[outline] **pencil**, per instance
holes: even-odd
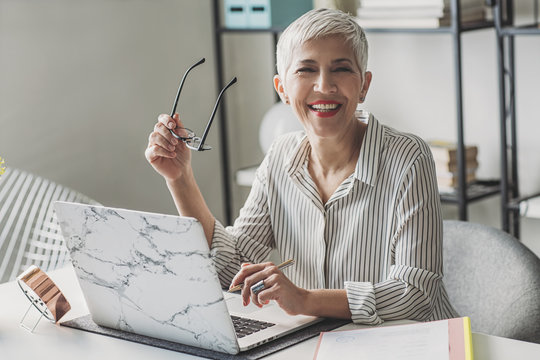
[[[294,265],[294,260],[290,259],[278,265],[278,269],[281,270],[282,270],[290,266]],[[241,289],[243,285],[243,283],[242,283],[235,286],[228,290],[228,292],[235,292]]]

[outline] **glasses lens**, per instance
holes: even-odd
[[[185,141],[192,139],[195,137],[195,133],[191,130],[187,128],[183,128],[181,127],[176,129],[176,131],[180,134],[175,133],[173,130],[169,130],[174,137],[180,140]]]
[[[201,138],[199,137],[194,137],[192,138],[185,141],[185,142],[188,148],[198,151],[211,150],[211,147],[207,145],[206,144],[201,147]]]

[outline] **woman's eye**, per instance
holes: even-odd
[[[351,68],[345,67],[341,67],[337,68],[333,71],[340,72],[351,72],[352,70]]]
[[[311,68],[303,67],[304,68],[300,68],[295,71],[298,73],[303,73],[310,72],[314,72],[315,70]]]

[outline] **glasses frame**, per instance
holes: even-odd
[[[202,136],[200,137],[196,136],[195,132],[187,128],[177,128],[186,132],[186,136],[180,136],[171,129],[169,129],[170,133],[177,139],[183,141],[190,150],[199,151],[211,150],[212,147],[205,144],[206,139],[222,97],[225,91],[238,80],[235,76],[220,92],[217,99],[210,117],[208,121]],[[205,58],[203,58],[188,68],[182,77],[170,115],[171,117],[175,114],[178,102],[186,77],[191,70],[197,66],[205,62]]]

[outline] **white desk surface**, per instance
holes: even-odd
[[[79,360],[94,359],[101,357],[108,359],[114,358],[135,360],[142,359],[165,360],[198,359],[189,355],[77,330],[56,325],[43,318],[32,335],[18,324],[30,304],[15,282],[0,284],[0,359],[5,360],[38,360],[75,359]],[[486,335],[473,333],[474,360],[487,360],[540,359],[540,344],[530,343]],[[72,306],[71,311],[61,320],[67,320],[88,314],[88,310],[72,268],[68,267],[48,273],[62,291]],[[265,359],[313,359],[318,338],[313,338],[269,356]],[[36,319],[30,316],[38,313],[32,309],[26,321]],[[355,328],[352,324],[343,328]]]

